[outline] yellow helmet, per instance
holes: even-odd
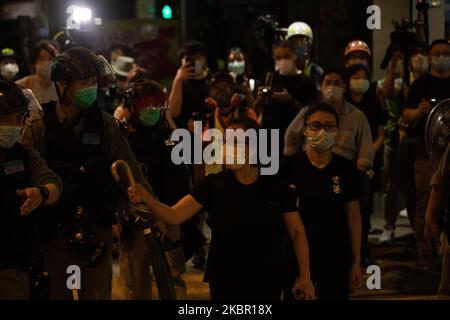
[[[286,39],[288,39],[293,36],[299,35],[308,37],[312,43],[313,39],[313,32],[311,28],[307,23],[299,21],[293,23],[288,27]]]

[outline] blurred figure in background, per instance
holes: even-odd
[[[246,54],[238,47],[234,47],[230,49],[227,59],[226,70],[232,77],[236,87],[236,92],[245,96],[245,100],[241,102],[244,103],[250,108],[254,108],[254,96],[256,93],[256,89],[259,84],[255,79],[251,78],[251,67],[250,62]]]
[[[59,53],[59,46],[56,42],[49,40],[41,40],[35,45],[31,55],[31,62],[34,72],[32,75],[17,80],[16,83],[25,88],[31,89],[40,104],[47,103],[51,101],[57,101],[58,99],[54,82],[51,81],[51,69],[56,57]]]
[[[18,75],[19,71],[18,59],[13,49],[9,48],[3,48],[0,53],[0,80],[13,81],[15,80],[17,75]]]
[[[305,75],[312,78],[315,82],[318,90],[320,89],[322,74],[323,76],[323,69],[318,65],[311,61],[311,49],[313,41],[313,32],[310,26],[304,22],[298,21],[291,24],[288,28],[286,39],[291,42],[292,42],[296,49],[297,61],[297,68],[303,71]]]

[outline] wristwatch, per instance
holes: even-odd
[[[49,197],[49,191],[47,187],[43,185],[40,185],[36,187],[38,188],[42,198],[41,205],[45,203]]]

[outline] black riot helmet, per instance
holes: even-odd
[[[142,99],[146,99],[155,106],[159,106],[164,109],[167,98],[167,92],[166,88],[162,86],[157,82],[145,79],[139,79],[128,86],[125,90],[123,95],[124,99],[124,105],[126,108],[133,109]]]
[[[63,92],[61,94],[57,85],[56,84],[56,89],[61,103],[64,100],[67,89],[73,81],[85,80],[94,77],[99,81],[115,82],[117,77],[111,66],[103,56],[94,54],[93,52],[85,48],[79,47],[74,47],[66,50],[56,57],[55,61],[52,67],[51,76],[51,80],[55,82],[62,81],[66,81],[66,86]]]
[[[26,114],[28,110],[28,100],[25,96],[23,92],[23,88],[15,83],[2,80],[0,80],[0,117],[6,117],[13,114],[18,113],[22,115]]]
[[[94,76],[100,80],[105,77],[112,82],[116,80],[116,75],[112,68],[103,56],[96,55],[91,51],[85,48],[79,47],[76,47],[65,50],[61,55],[57,56],[52,68],[51,77],[51,81],[59,81],[64,80],[69,82],[88,79]]]

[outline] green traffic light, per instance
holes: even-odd
[[[172,10],[170,6],[169,5],[165,5],[162,10],[162,15],[163,19],[172,19]]]

